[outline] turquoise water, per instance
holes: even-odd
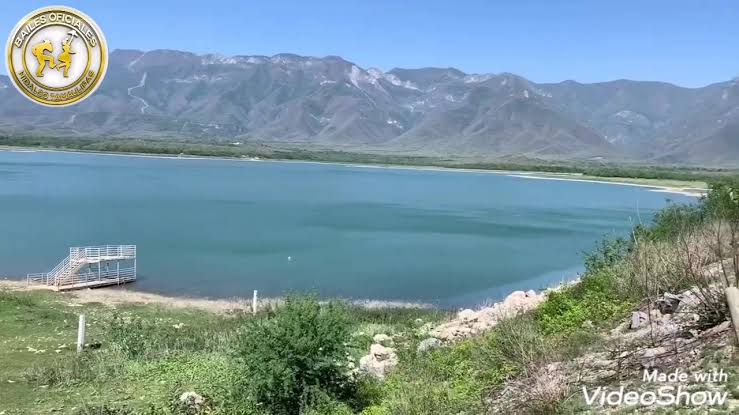
[[[0,152],[0,275],[18,277],[30,272],[47,271],[66,255],[69,246],[125,243],[139,245],[139,280],[130,288],[170,294],[217,297],[248,296],[257,288],[264,297],[309,290],[324,296],[418,301],[449,305],[466,305],[497,298],[514,289],[537,288],[571,277],[581,270],[582,254],[605,234],[626,233],[634,222],[647,221],[669,198],[684,203],[688,197],[649,191],[639,187],[594,183],[525,179],[500,174],[357,167],[325,164],[153,158],[49,152]]]

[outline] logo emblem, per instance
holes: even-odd
[[[53,107],[60,107],[75,104],[90,96],[97,88],[104,78],[108,62],[107,45],[102,31],[92,19],[76,9],[62,6],[54,6],[39,9],[29,14],[20,21],[10,34],[7,46],[7,67],[9,76],[15,87],[25,96],[36,103]]]

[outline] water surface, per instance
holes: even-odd
[[[362,167],[325,164],[153,158],[52,152],[0,152],[0,275],[19,277],[29,272],[47,271],[65,256],[69,246],[128,243],[139,245],[139,280],[130,288],[170,294],[217,297],[250,296],[253,288],[268,296],[310,290],[324,296],[422,301],[448,305],[467,305],[502,296],[513,289],[539,288],[573,276],[581,270],[582,254],[606,234],[624,234],[636,221],[649,221],[655,211],[665,205],[667,197],[683,203],[690,197],[654,192],[638,187],[596,183],[526,179],[499,174]]]

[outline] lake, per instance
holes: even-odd
[[[249,296],[257,288],[263,297],[308,291],[327,297],[413,301],[452,306],[471,305],[498,298],[515,289],[538,289],[572,277],[582,270],[583,254],[605,235],[626,234],[634,223],[649,221],[668,199],[687,203],[691,197],[650,191],[646,188],[598,183],[530,179],[490,173],[365,167],[310,163],[142,157],[52,152],[0,152],[0,275],[20,278],[27,273],[48,271],[67,255],[69,246],[108,244],[138,244],[139,280],[127,288],[168,294],[215,297]]]

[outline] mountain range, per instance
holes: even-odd
[[[569,80],[557,83],[536,83],[514,74],[468,74],[453,68],[392,69],[386,72],[360,66],[334,55],[321,58],[284,54],[269,56],[237,56],[203,55],[171,50],[116,50],[111,53],[107,76],[96,94],[79,104],[68,108],[44,108],[30,102],[13,89],[7,76],[0,76],[0,133],[94,136],[114,139],[123,137],[174,138],[209,141],[276,143],[283,145],[363,151],[378,150],[403,154],[472,156],[483,159],[523,156],[538,159],[631,161],[647,163],[722,166],[739,166],[739,80],[731,80],[697,88],[686,88],[667,83],[624,80],[585,84]]]

